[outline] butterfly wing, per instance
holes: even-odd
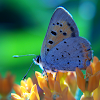
[[[76,68],[77,67],[81,69],[83,69],[87,67],[87,65],[88,67],[92,58],[92,53],[91,49],[90,44],[87,40],[81,37],[71,37],[69,38],[68,38],[62,41],[58,44],[50,51],[48,53],[46,57],[46,62],[45,60],[46,67],[47,67],[52,70],[56,70],[55,69],[59,70],[74,71]]]
[[[78,28],[77,27],[72,17],[67,10],[62,7],[58,7],[55,11],[50,21],[48,29],[43,43],[41,51],[41,57],[42,61],[45,61],[45,57],[52,48],[54,47],[60,42],[65,39],[69,37],[75,37],[79,36]]]

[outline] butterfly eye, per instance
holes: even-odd
[[[40,55],[39,57],[38,55],[36,58],[37,63],[39,63],[41,59]]]

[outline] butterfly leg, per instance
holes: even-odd
[[[56,71],[54,71],[52,72],[56,72],[55,79],[56,82],[57,73],[58,75],[58,70]]]
[[[42,76],[43,74],[47,76],[47,80],[48,78],[47,72],[45,68],[46,67],[43,67],[44,71],[43,69]]]

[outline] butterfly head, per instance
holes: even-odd
[[[35,58],[33,58],[33,60],[35,64],[39,65],[39,66],[43,71],[42,61],[41,60],[41,56],[40,55]]]
[[[40,55],[35,58],[33,58],[33,61],[37,64],[39,64],[41,61],[41,56]]]

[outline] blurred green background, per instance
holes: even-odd
[[[32,62],[33,56],[27,57],[14,58],[11,56],[15,55],[19,55],[34,54],[39,55],[41,50],[42,43],[44,39],[49,23],[51,17],[54,11],[58,6],[62,6],[66,8],[72,15],[79,29],[80,35],[80,36],[84,37],[90,41],[94,56],[97,56],[100,60],[100,52],[99,54],[100,46],[100,20],[100,0],[0,0],[0,73],[3,77],[4,76],[6,75],[7,71],[9,71],[14,75],[16,76],[15,82],[19,84],[21,79],[23,78],[30,66],[33,61]],[[35,67],[30,69],[33,69],[42,72],[40,68],[36,65],[32,65]],[[35,72],[32,70],[28,73],[27,77],[31,77],[34,73]]]

